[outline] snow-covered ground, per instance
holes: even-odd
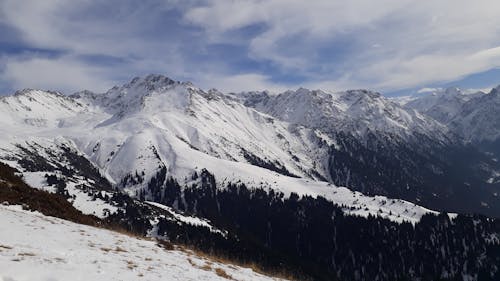
[[[254,280],[259,281],[282,280],[276,278],[272,278],[259,274],[248,268],[220,263],[197,255],[189,251],[171,250],[166,250],[158,246],[154,240],[140,239],[106,230],[78,224],[32,212],[22,210],[19,206],[8,206],[0,205],[0,281],[18,281],[39,280],[48,281],[71,280],[75,281],[82,280],[104,281],[121,280],[146,280],[150,281],[159,280],[227,280],[227,276],[237,280]],[[228,275],[223,277],[224,273]]]

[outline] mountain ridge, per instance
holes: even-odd
[[[225,94],[215,90],[205,91],[188,82],[180,82],[161,75],[149,75],[143,78],[137,77],[122,86],[116,86],[101,94],[84,91],[68,96],[36,90],[26,90],[16,95],[2,98],[1,112],[10,112],[0,123],[4,124],[0,130],[9,138],[2,140],[2,159],[19,159],[23,157],[17,145],[45,143],[53,148],[51,137],[58,136],[71,144],[101,171],[103,175],[118,187],[133,195],[139,192],[164,169],[184,184],[189,184],[193,172],[205,168],[216,175],[217,181],[223,186],[229,182],[241,181],[249,185],[280,190],[288,194],[292,191],[301,194],[320,194],[343,203],[353,204],[356,200],[346,201],[346,194],[339,197],[330,191],[330,186],[347,186],[355,191],[404,199],[431,208],[444,205],[448,211],[461,210],[460,205],[445,203],[467,190],[467,182],[475,184],[490,179],[495,172],[494,162],[481,166],[485,160],[471,151],[477,161],[473,176],[463,176],[463,182],[446,182],[454,175],[452,155],[442,156],[442,151],[456,146],[458,152],[464,149],[442,124],[411,109],[407,109],[375,92],[364,90],[353,90],[336,93],[304,89],[271,95],[267,92],[251,92],[236,94]],[[472,209],[486,211],[496,205],[494,197],[487,200],[480,198]],[[497,191],[482,187],[478,190],[483,198]],[[379,208],[377,204],[371,207],[361,199],[361,208]],[[142,182],[125,180],[139,174]],[[443,186],[433,186],[436,181],[443,182]]]

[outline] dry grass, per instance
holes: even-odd
[[[242,266],[252,269],[255,272],[260,274],[276,278],[293,281],[306,280],[311,280],[309,279],[299,279],[290,272],[282,270],[263,270],[261,266],[255,263],[248,263]]]
[[[259,264],[255,263],[244,263],[238,262],[220,255],[209,254],[201,251],[194,248],[183,245],[176,245],[176,249],[180,250],[184,252],[189,256],[195,256],[204,258],[212,262],[223,264],[235,270],[239,267],[244,268],[250,268],[253,272],[267,276],[276,278],[281,279],[293,281],[298,281],[299,279],[291,273],[286,271],[274,270],[264,270]],[[192,265],[197,267],[192,260],[188,259]]]
[[[119,246],[117,246],[114,251],[117,252],[129,252],[127,250]]]
[[[200,267],[199,268],[206,271],[210,271],[212,270],[211,263],[206,263],[202,266]]]
[[[17,256],[36,256],[36,254],[29,252],[22,252],[17,254],[19,255]]]
[[[187,259],[191,266],[192,266],[196,268],[201,269],[205,271],[213,271],[213,269],[212,265],[213,265],[212,261],[205,261],[204,265],[201,266],[197,264],[190,258]],[[228,274],[224,269],[220,268],[215,268],[215,273],[219,276],[229,280],[234,280],[231,275]]]
[[[160,239],[158,240],[157,241],[157,245],[162,248],[166,250],[170,251],[175,249],[174,245],[170,242],[166,240],[162,240]]]
[[[110,248],[102,247],[99,249],[105,252],[109,252],[113,249]]]
[[[7,202],[14,205],[22,205],[24,209],[33,210],[38,211],[47,216],[57,217],[60,218],[83,224],[97,226],[101,224],[101,220],[94,216],[85,215],[78,210],[69,202],[63,196],[32,188],[25,183],[20,177],[16,175],[18,171],[5,164],[0,163],[0,179],[10,184],[3,184],[2,188],[0,188],[0,202]]]
[[[117,252],[128,252],[127,250],[121,247],[117,246],[116,248],[115,246],[115,249],[110,248],[106,247],[102,247],[99,249],[107,253],[112,251]]]
[[[133,262],[134,261],[129,260],[127,262],[126,260],[127,266],[127,268],[131,270],[132,270],[138,267],[138,265]]]
[[[215,271],[216,274],[221,277],[229,280],[235,280],[230,275],[226,273],[226,271],[221,268],[216,268]]]
[[[193,259],[188,258],[187,260],[192,266],[197,267],[197,265],[191,260]]]
[[[151,240],[150,238],[146,237],[143,236],[137,233],[130,231],[126,229],[122,226],[115,223],[111,223],[105,222],[107,223],[103,223],[99,226],[98,227],[113,231],[113,232],[131,237],[141,240]]]

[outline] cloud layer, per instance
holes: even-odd
[[[303,86],[333,90],[364,87],[384,91],[391,91],[458,80],[469,75],[500,67],[500,2],[485,0],[472,1],[454,0],[428,1],[399,0],[305,1],[292,0],[212,1],[148,0],[144,1],[34,0],[2,0],[0,4],[0,32],[4,35],[0,40],[0,88],[4,91],[27,87],[48,88],[70,92],[85,88],[100,91],[139,75],[150,73],[163,73],[176,79],[193,81],[203,87],[217,87],[227,91],[270,89],[279,90],[289,87]]]

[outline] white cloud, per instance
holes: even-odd
[[[157,28],[154,21],[160,12],[168,10],[168,0],[162,5],[157,3],[148,5],[146,0],[142,6],[134,7],[124,1],[116,3],[110,3],[85,0],[46,0],[42,1],[34,0],[2,0],[0,4],[1,17],[3,17],[3,21],[14,27],[20,32],[23,39],[33,47],[68,51],[79,54],[96,54],[112,56],[136,56],[142,54],[163,52],[168,54],[178,47],[177,42],[167,42],[160,40],[160,37],[144,40],[143,33]]]
[[[151,0],[138,3],[132,1],[102,2],[87,0],[23,0],[2,0],[0,4],[0,21],[16,29],[26,46],[53,51],[59,54],[44,57],[40,54],[23,55],[0,60],[1,79],[19,87],[34,85],[58,86],[66,89],[102,87],[112,82],[147,73],[164,73],[178,79],[194,80],[204,87],[216,87],[229,90],[245,90],[302,86],[341,90],[347,88],[370,88],[378,90],[393,90],[458,79],[465,76],[500,66],[500,2],[493,0],[466,1],[462,0],[421,1],[413,0],[353,0],[349,1],[331,0],[302,1],[298,0],[185,1],[173,0]],[[240,53],[213,58],[211,47],[219,43],[236,46]],[[95,63],[84,59],[88,54],[115,57],[123,62],[117,66]],[[281,83],[276,80],[288,76],[301,77],[306,81]],[[165,11],[174,11],[182,20],[168,23]],[[247,62],[260,67],[239,68]],[[233,64],[232,56],[239,56],[237,62]],[[54,77],[66,77],[64,81],[59,81]],[[47,71],[38,75],[40,69]],[[68,77],[70,73],[78,78]]]
[[[500,33],[500,2],[491,0],[468,1],[462,0],[424,1],[395,0],[373,1],[369,0],[337,1],[324,0],[312,1],[271,0],[267,1],[218,1],[214,0],[201,7],[196,7],[186,13],[186,20],[205,29],[212,39],[226,40],[225,35],[230,36],[229,32],[247,26],[257,24],[265,26],[264,31],[255,35],[250,42],[250,54],[253,58],[270,61],[291,72],[301,71],[319,85],[356,85],[382,89],[396,89],[439,81],[450,81],[470,74],[500,66],[497,56]],[[317,58],[319,48],[328,48],[329,43],[335,42],[339,37],[352,43],[352,52],[330,62],[321,57]],[[326,73],[315,72],[318,64],[325,66]],[[327,72],[335,69],[340,78]],[[349,73],[350,81],[345,81],[345,73]],[[332,45],[332,54],[339,50]],[[294,52],[287,52],[292,47]]]
[[[8,59],[5,63],[5,68],[3,74],[3,79],[9,81],[16,89],[27,88],[36,88],[61,91],[67,93],[71,93],[79,90],[88,89],[95,91],[104,91],[113,86],[113,83],[103,75],[102,71],[98,68],[83,64],[69,57],[62,57],[55,59],[37,58],[29,57],[25,58]]]
[[[422,94],[434,92],[438,92],[443,90],[443,88],[434,88],[424,87],[426,88],[422,88],[416,91],[417,94]]]
[[[405,88],[410,87],[424,83],[443,82],[452,81],[470,74],[485,71],[495,67],[500,66],[500,48],[491,48],[471,53],[465,52],[446,54],[424,54],[406,59],[388,59],[376,62],[366,67],[360,67],[359,72],[360,76],[373,79],[376,83],[373,85],[379,88],[390,89]]]
[[[206,87],[211,88],[216,88],[224,92],[238,92],[246,90],[254,90],[259,91],[268,90],[272,92],[279,92],[284,91],[289,88],[285,84],[274,83],[268,77],[264,75],[254,73],[250,73],[231,75],[220,75],[202,74],[200,73],[199,79],[196,81],[198,82]]]

